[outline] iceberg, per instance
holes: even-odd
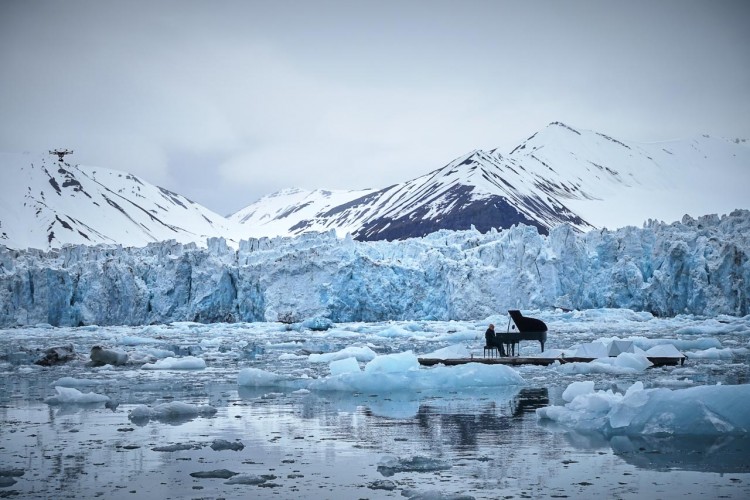
[[[399,392],[414,392],[426,390],[456,390],[472,388],[491,388],[526,384],[523,378],[515,369],[501,365],[487,365],[475,363],[452,367],[438,366],[427,369],[420,367],[417,357],[410,351],[377,356],[361,370],[355,358],[351,357],[330,362],[330,375],[318,379],[294,378],[255,368],[243,368],[238,375],[238,385],[246,387],[278,387],[295,390],[361,392],[380,394]]]
[[[563,395],[566,405],[540,408],[536,410],[539,419],[553,421],[580,431],[598,431],[606,435],[654,436],[701,435],[746,435],[750,430],[750,385],[723,385],[691,387],[682,389],[669,389],[665,388],[645,389],[642,382],[636,382],[628,388],[624,395],[610,390],[594,390],[592,383],[576,383],[569,385]]]
[[[109,396],[98,394],[92,392],[84,393],[74,388],[58,386],[55,386],[56,395],[46,398],[45,402],[51,405],[80,404],[105,403],[111,400]]]
[[[144,364],[141,368],[145,370],[200,370],[206,368],[206,363],[204,359],[190,356],[182,358],[169,357],[158,360],[154,363],[150,363]]]
[[[202,416],[206,417],[211,416],[217,413],[217,409],[209,405],[197,405],[176,401],[159,404],[151,408],[145,405],[139,405],[129,412],[128,418],[134,422],[146,422],[152,419],[163,421],[167,421],[180,422]]]

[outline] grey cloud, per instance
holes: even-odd
[[[285,187],[342,188],[379,187],[426,173],[470,149],[499,147],[507,150],[551,121],[560,120],[629,140],[661,140],[702,134],[750,137],[750,66],[748,62],[750,4],[740,1],[524,2],[266,1],[5,1],[0,4],[0,115],[0,150],[15,151],[75,147],[74,161],[127,170],[194,199],[225,215],[271,191]]]

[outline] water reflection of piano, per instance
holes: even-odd
[[[548,328],[544,322],[538,319],[529,317],[524,317],[519,310],[508,310],[510,316],[507,333],[500,332],[496,334],[496,341],[505,344],[506,353],[510,355],[515,355],[517,345],[523,340],[538,340],[541,345],[541,351],[544,352],[544,345],[547,339],[547,332]],[[512,326],[513,331],[511,331],[511,322],[515,323]]]

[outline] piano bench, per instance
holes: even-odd
[[[484,347],[484,351],[483,356],[486,357],[489,352],[490,357],[499,357],[499,352],[496,346],[489,346],[485,345]]]

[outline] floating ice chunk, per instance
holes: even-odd
[[[579,395],[586,394],[594,392],[594,381],[580,381],[571,383],[565,390],[562,395],[563,400],[569,402]]]
[[[579,430],[596,430],[608,435],[618,434],[637,435],[702,435],[747,434],[750,430],[750,385],[732,385],[703,386],[672,390],[667,388],[645,389],[640,381],[630,387],[623,396],[609,391],[598,391],[592,394],[580,394],[563,406],[553,406],[537,409],[538,419],[550,419]]]
[[[130,411],[128,416],[131,421],[145,421],[153,419],[165,421],[191,419],[200,416],[212,416],[217,412],[216,408],[209,405],[195,405],[187,403],[174,401],[157,405],[151,408],[145,405],[140,405]]]
[[[642,371],[653,365],[645,355],[626,352],[622,352],[613,359],[613,365],[615,366],[632,369],[636,371]]]
[[[210,446],[214,451],[229,450],[240,451],[246,447],[241,441],[235,441],[231,442],[223,439],[215,439]]]
[[[283,361],[284,360],[288,360],[307,359],[308,357],[309,356],[298,355],[291,353],[282,353],[279,357],[278,359]]]
[[[240,474],[226,469],[217,469],[219,470],[201,471],[190,473],[190,476],[197,478],[210,478],[229,479]]]
[[[427,390],[457,390],[466,388],[489,387],[498,387],[510,385],[523,385],[525,382],[518,372],[509,367],[501,365],[486,365],[478,363],[471,363],[452,367],[438,366],[428,369],[417,368],[410,359],[417,359],[409,352],[400,354],[405,356],[400,357],[396,355],[380,356],[368,364],[362,372],[350,372],[311,381],[309,388],[314,390],[381,393],[408,392]],[[381,358],[386,358],[380,362],[375,362]]]
[[[147,370],[198,370],[206,368],[206,363],[204,359],[196,357],[189,356],[182,358],[168,357],[157,361],[154,363],[145,364],[140,368]]]
[[[50,382],[50,386],[69,387],[76,387],[98,385],[105,384],[109,381],[100,380],[88,379],[79,379],[71,377],[63,377],[51,383]]]
[[[613,358],[598,358],[591,362],[566,363],[558,366],[555,369],[563,373],[570,374],[595,374],[599,373],[617,375],[623,375],[636,373],[640,371],[630,367],[616,366]]]
[[[339,375],[345,373],[357,372],[361,372],[358,361],[353,357],[348,358],[334,361],[332,361],[329,366],[331,376]]]
[[[46,398],[45,402],[51,405],[70,404],[86,404],[107,402],[111,399],[105,395],[96,394],[92,392],[84,393],[74,388],[70,388],[57,386],[55,388],[57,395]]]
[[[160,340],[152,338],[141,337],[135,336],[124,336],[119,339],[118,344],[125,346],[137,346],[147,344],[151,344],[160,343]]]
[[[276,475],[261,475],[245,474],[241,474],[233,477],[224,483],[230,485],[257,485],[262,484],[270,480],[276,479]]]
[[[149,348],[144,350],[145,354],[157,359],[161,359],[169,357],[174,357],[176,353],[170,350],[155,348]]]
[[[365,372],[370,373],[399,373],[411,370],[419,370],[420,365],[417,357],[410,350],[406,352],[377,356],[365,366]]]
[[[329,363],[332,361],[353,357],[357,359],[357,361],[366,362],[373,359],[378,355],[372,349],[366,346],[351,346],[341,350],[332,353],[314,354],[310,354],[308,359],[312,363]]]
[[[733,349],[730,348],[720,349],[713,347],[708,349],[700,351],[689,352],[688,355],[690,358],[697,359],[732,359],[734,356]]]
[[[460,493],[449,493],[439,490],[422,490],[408,489],[409,488],[401,490],[401,496],[406,498],[409,500],[476,500],[474,496]]]
[[[377,469],[383,476],[388,477],[392,476],[397,473],[404,472],[431,472],[450,469],[452,467],[450,463],[446,461],[422,456],[416,456],[409,458],[398,458],[390,456],[386,456],[381,459]]]
[[[381,337],[395,338],[398,337],[409,337],[413,336],[413,333],[406,329],[399,326],[393,325],[374,333],[374,335]]]
[[[260,369],[254,368],[243,368],[238,375],[238,385],[243,386],[261,387],[277,385],[280,381],[285,380],[285,378],[278,374]]]
[[[628,426],[637,415],[641,409],[648,401],[648,395],[644,390],[642,381],[638,381],[630,386],[627,390],[619,405],[616,405],[611,408],[609,414],[609,424],[614,429]]]
[[[152,448],[152,451],[159,452],[172,452],[189,450],[200,449],[202,445],[196,444],[190,444],[184,443],[182,444],[176,444],[161,446],[159,446]]]

